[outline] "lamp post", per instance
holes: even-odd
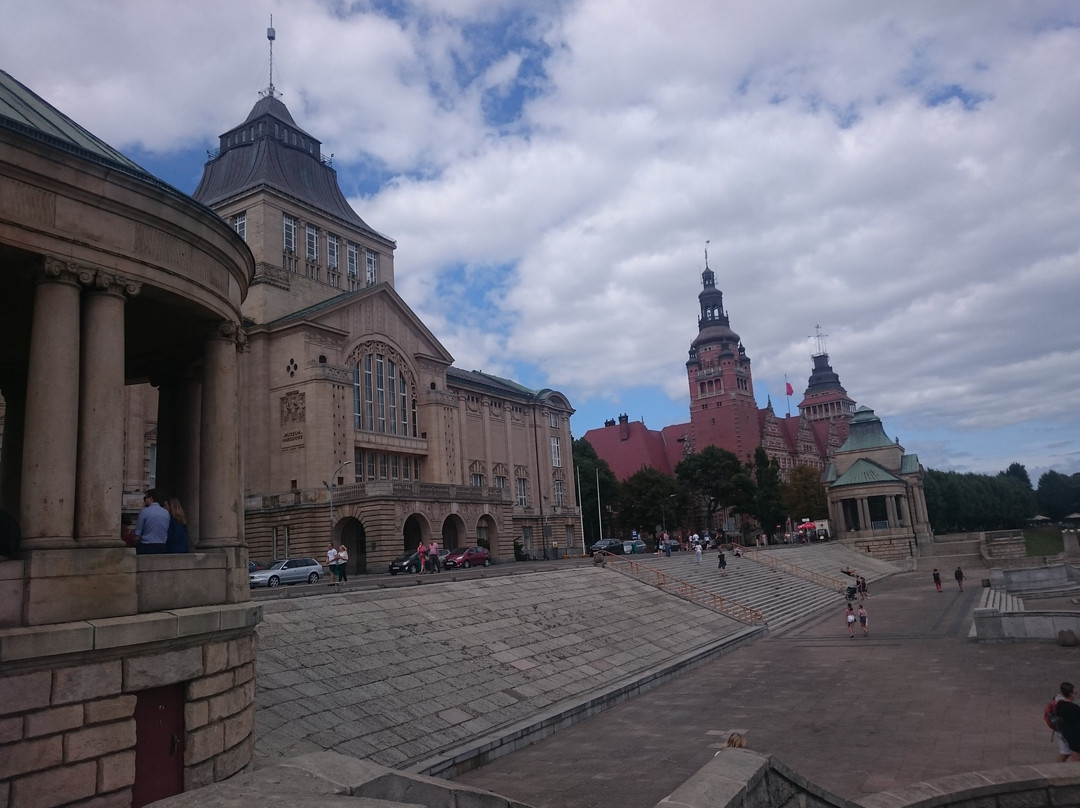
[[[660,505],[662,510],[662,526],[665,533],[667,532],[666,527],[666,500],[675,498],[677,495],[669,495],[667,498],[660,501]]]
[[[333,532],[334,526],[334,511],[333,498],[334,482],[338,472],[346,466],[355,462],[352,460],[347,460],[339,465],[330,476],[330,482],[324,480],[323,483],[329,493],[330,541],[334,540]]]

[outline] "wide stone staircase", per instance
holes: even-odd
[[[855,580],[840,571],[846,568],[865,577],[871,594],[874,582],[902,570],[889,562],[863,555],[837,542],[805,546],[781,547],[756,550],[747,547],[741,559],[726,551],[728,565],[725,576],[717,569],[717,551],[707,552],[699,565],[693,552],[679,552],[668,558],[649,555],[629,557],[644,566],[661,570],[668,576],[760,612],[771,631],[798,621],[820,609],[844,603],[845,588]],[[676,587],[667,584],[668,589],[676,593]]]

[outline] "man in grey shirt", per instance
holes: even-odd
[[[170,519],[168,511],[157,502],[158,496],[157,490],[152,488],[147,490],[144,494],[144,507],[138,516],[134,532],[139,539],[136,549],[137,554],[164,554],[165,550]]]

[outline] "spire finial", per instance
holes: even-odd
[[[827,353],[825,339],[828,335],[822,332],[820,324],[815,324],[815,335],[807,338],[817,341],[816,342],[817,353],[814,355],[823,355]]]
[[[270,16],[270,25],[267,29],[266,35],[269,43],[269,83],[266,90],[260,92],[260,96],[273,98],[280,97],[281,93],[277,92],[273,83],[273,44],[276,38],[276,33],[273,27],[272,13]]]
[[[709,269],[708,260],[708,246],[712,240],[706,240],[705,243],[704,254],[705,252],[705,269],[707,270]]]

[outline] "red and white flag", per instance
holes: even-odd
[[[790,383],[786,381],[786,395],[790,397],[791,396],[793,395],[793,389]]]

